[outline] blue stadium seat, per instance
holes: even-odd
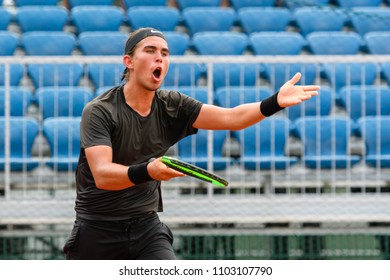
[[[123,2],[125,9],[128,9],[132,7],[139,6],[167,6],[167,0],[123,0]]]
[[[211,7],[191,7],[183,10],[182,15],[185,27],[186,27],[190,36],[191,36],[198,32],[209,31],[231,31],[231,29],[236,20],[236,14],[235,10],[231,8]]]
[[[45,163],[49,167],[56,171],[75,171],[77,164],[80,151],[80,125],[81,117],[60,117],[56,118],[48,118],[43,121],[43,134],[49,144],[51,156]]]
[[[208,169],[208,130],[198,130],[198,133],[194,135],[186,137],[178,142],[178,156],[180,159],[200,167],[204,169]],[[219,130],[215,130],[217,131],[212,131],[213,135],[213,150],[212,155],[213,171],[225,170],[228,165],[232,163],[232,159],[223,155],[223,148],[227,134],[227,131]]]
[[[186,33],[174,31],[167,31],[163,33],[167,41],[170,53],[170,55],[174,56],[175,55],[184,55],[189,48],[190,46],[190,38],[188,34]]]
[[[350,18],[351,24],[354,29],[359,35],[364,36],[367,32],[380,31],[390,31],[390,8],[378,7],[358,7],[356,8],[352,8],[350,14]]]
[[[276,6],[276,0],[261,0],[263,1],[255,0],[230,0],[230,3],[233,8],[238,11],[239,9],[249,7],[271,7]]]
[[[92,100],[93,94],[89,89],[81,87],[41,87],[36,90],[35,95],[39,110],[42,114],[42,118],[45,119],[52,117],[81,116],[83,108],[88,102]]]
[[[192,63],[171,63],[167,74],[164,80],[163,87],[182,86],[197,86],[199,81],[202,76],[204,72],[204,66],[200,64]]]
[[[199,55],[243,55],[248,45],[248,37],[243,33],[238,32],[220,31],[222,32],[214,31],[208,32],[199,32],[193,35],[192,40],[192,45]],[[223,42],[223,44],[220,43]]]
[[[112,87],[121,83],[121,78],[125,67],[124,67],[123,63],[89,63],[88,66],[88,75],[94,86],[96,88],[108,86]]]
[[[23,76],[24,70],[24,65],[22,64],[10,64],[9,66],[10,74],[9,72],[10,77],[9,84],[10,82],[10,86],[18,86]],[[5,77],[6,65],[4,64],[0,64],[0,86],[4,86],[5,84]]]
[[[65,26],[68,22],[68,11],[65,7],[59,6],[22,6],[24,7],[19,7],[16,11],[15,19],[19,26],[22,32],[39,31],[63,31]]]
[[[38,121],[30,117],[23,116],[25,117],[13,117],[9,118],[10,140],[10,159],[9,157],[11,171],[31,171],[39,165],[39,161],[32,157],[32,148],[39,131]],[[6,162],[5,153],[5,131],[7,118],[0,117],[0,146],[2,147],[0,150],[0,170],[4,171]]]
[[[306,42],[302,35],[298,33],[284,31],[286,32],[255,32],[250,34],[249,37],[250,45],[255,55],[296,55],[300,54]]]
[[[77,6],[86,6],[93,5],[106,6],[110,6],[114,5],[114,1],[116,0],[79,0],[68,0],[69,8],[71,9]]]
[[[7,30],[8,27],[13,17],[12,15],[8,10],[1,7],[0,8],[0,30]]]
[[[239,142],[242,149],[242,154],[238,161],[246,170],[262,170],[279,169],[277,170],[285,169],[292,165],[296,164],[298,161],[298,157],[288,156],[285,155],[285,151],[290,128],[290,122],[288,119],[277,117],[265,119],[262,122],[249,127],[243,130],[239,131]]]
[[[369,116],[386,115],[390,115],[390,90],[388,87],[369,85],[367,86],[356,86],[344,87],[339,90],[338,95],[340,99],[340,103],[342,107],[343,106],[350,118],[356,121],[361,117]]]
[[[0,56],[12,56],[14,53],[19,44],[19,37],[17,33],[9,31],[0,31]]]
[[[328,116],[331,114],[332,106],[334,106],[335,100],[335,96],[332,95],[332,91],[329,87],[325,86],[321,86],[321,90],[320,90],[318,95],[298,105],[290,107],[285,110],[286,116],[293,122],[299,118],[311,116]]]
[[[125,33],[118,31],[96,31],[92,32],[83,32],[78,36],[78,40],[80,49],[84,55],[97,55],[95,56],[104,55],[123,55],[125,43],[128,37]]]
[[[338,8],[330,7],[302,7],[294,10],[294,14],[295,22],[298,28],[300,33],[305,36],[312,32],[325,31],[342,31],[347,22],[348,18],[348,14],[343,10]]]
[[[33,63],[27,65],[27,72],[32,81],[35,88],[51,86],[77,86],[81,78],[84,73],[84,68],[82,64],[78,63],[60,64],[53,63],[41,64],[37,64]]]
[[[364,36],[364,40],[366,44],[367,49],[370,54],[379,55],[389,55],[390,53],[390,31],[387,32],[384,31],[380,32],[367,32]]]
[[[125,16],[123,9],[117,6],[77,6],[72,8],[70,12],[71,18],[73,23],[76,28],[76,32],[79,34],[83,32],[96,31],[118,31],[124,20]]]
[[[248,34],[255,32],[270,31],[285,31],[290,22],[292,18],[292,14],[287,8],[281,7],[266,7],[268,8],[260,7],[248,7],[238,10],[238,19],[242,27],[244,32]]]
[[[323,73],[326,80],[330,83],[331,87],[337,91],[341,88],[348,85],[350,86],[355,85],[373,85],[377,77],[378,67],[380,67],[373,63],[333,63],[335,64],[327,63],[323,63]]]
[[[27,55],[40,56],[67,56],[71,55],[76,45],[76,38],[74,34],[62,31],[33,31],[29,32],[26,32],[21,35],[21,45]]]
[[[390,167],[390,129],[389,131],[390,123],[390,116],[371,116],[358,119],[358,125],[360,134],[366,146],[364,159],[367,165],[372,166],[370,167],[388,168]]]
[[[275,63],[277,64],[269,63],[262,63],[262,69],[261,76],[265,78],[269,82],[271,86],[274,91],[278,91],[283,84],[290,79],[299,71],[302,75],[301,80],[297,84],[305,85],[314,84],[316,79],[320,74],[320,67],[313,63]]]
[[[178,7],[183,10],[184,9],[194,7],[218,7],[220,6],[222,1],[220,0],[176,0]]]
[[[22,87],[9,87],[9,92],[10,116],[26,116],[28,109],[32,102],[32,93],[29,89]],[[0,89],[0,104],[3,104],[0,107],[0,116],[5,116],[5,106],[4,106],[6,91],[5,87],[1,86]]]
[[[295,125],[295,130],[303,146],[302,162],[310,169],[329,169],[333,168],[340,169],[351,167],[360,161],[360,156],[356,155],[350,155],[350,151],[348,149],[354,127],[353,122],[348,117],[336,116],[311,116],[297,119],[294,123]]]
[[[201,86],[180,86],[178,87],[165,87],[162,89],[172,90],[177,91],[189,96],[193,97],[193,98],[206,104],[210,104],[209,100],[208,99],[208,92],[207,87]]]
[[[213,79],[213,83],[214,91],[221,87],[230,86],[255,86],[256,82],[259,77],[261,70],[261,66],[257,64],[243,63],[215,63],[213,66],[213,73],[212,71]]]
[[[95,97],[100,95],[113,88],[112,86],[101,86],[103,87],[99,87],[95,89],[94,95]]]
[[[31,6],[54,6],[58,5],[60,0],[14,0],[13,2],[16,7]]]
[[[231,87],[222,87],[217,89],[215,93],[215,103],[222,107],[228,108],[232,108],[245,103],[251,103],[258,102],[272,95],[272,91],[268,87],[250,86],[233,86]]]
[[[344,8],[365,7],[380,7],[382,2],[382,0],[335,0],[336,4],[341,7]]]
[[[313,54],[318,55],[353,55],[358,54],[363,44],[363,40],[360,35],[354,32],[334,31],[320,31],[316,32],[313,32],[307,35],[306,38],[310,49]]]
[[[134,30],[143,27],[152,27],[158,30],[165,31],[175,31],[176,28],[181,18],[180,12],[177,8],[166,6],[138,6],[127,9],[127,15],[130,27]]]
[[[320,7],[325,7],[329,5],[329,2],[332,0],[303,0],[305,1],[297,0],[287,0],[283,1],[283,2],[286,7],[287,7],[291,10],[293,10],[297,8],[309,6]]]

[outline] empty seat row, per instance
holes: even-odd
[[[316,55],[353,55],[361,53],[376,54],[390,54],[390,32],[370,32],[363,37],[353,32],[314,32],[303,38],[299,33],[289,32],[256,32],[248,36],[239,32],[202,32],[195,34],[191,40],[187,34],[173,31],[165,33],[172,55],[185,55],[187,51],[193,50],[200,55],[242,55],[246,54],[263,55],[298,55],[305,53]],[[77,38],[73,33],[58,31],[44,31],[26,32],[20,36],[16,33],[8,31],[0,31],[0,55],[14,55],[18,48],[28,55],[74,55],[78,51],[83,55],[123,55],[124,45],[128,37],[125,33],[117,31],[97,32],[83,32]]]
[[[357,124],[359,134],[366,146],[363,156],[351,154],[349,150],[349,144],[353,133],[351,120],[345,117],[328,116],[330,117],[309,117],[298,119],[294,122],[302,147],[302,156],[290,156],[286,154],[286,147],[288,138],[291,132],[291,122],[287,119],[276,117],[264,120],[260,123],[240,131],[238,140],[242,148],[240,157],[235,159],[223,153],[223,146],[228,136],[227,131],[213,131],[213,171],[222,170],[236,162],[248,170],[259,170],[284,169],[301,162],[308,168],[313,169],[350,168],[363,160],[368,166],[384,168],[390,167],[390,133],[388,129],[390,122],[390,116],[372,117],[366,117],[358,119]],[[31,171],[42,163],[58,171],[75,170],[80,150],[80,117],[67,117],[49,118],[44,120],[41,132],[38,123],[35,119],[26,117],[15,117],[7,119],[0,117],[0,140],[5,147],[5,133],[7,125],[10,132],[10,163],[11,171]],[[203,168],[208,168],[208,131],[200,130],[197,134],[183,139],[178,144],[178,157]],[[50,157],[32,157],[32,148],[35,140],[40,131],[48,142],[50,150]],[[4,170],[6,163],[4,149],[0,149],[0,169]]]
[[[319,31],[342,31],[346,28],[352,28],[357,33],[362,36],[368,32],[377,31],[390,31],[389,26],[390,8],[378,7],[362,7],[350,9],[339,9],[331,7],[306,7],[298,8],[292,11],[284,7],[250,7],[242,8],[237,11],[228,7],[195,7],[187,8],[182,11],[174,7],[166,6],[140,6],[132,7],[126,10],[118,6],[76,6],[69,11],[65,8],[60,6],[26,6],[18,8],[15,17],[5,9],[0,9],[0,30],[6,30],[9,24],[14,21],[20,28],[21,32],[38,31],[63,31],[66,25],[75,26],[75,35],[88,31],[119,31],[122,25],[128,25],[132,30],[148,26],[164,31],[174,31],[180,26],[185,27],[188,35],[192,36],[198,32],[211,31],[232,31],[236,27],[240,27],[243,33],[248,35],[255,32],[272,31],[291,31],[291,27],[297,28],[301,35],[306,36],[312,32]]]
[[[345,86],[374,85],[376,81],[381,80],[390,84],[390,63],[325,63],[321,64],[307,63],[214,63],[212,75],[214,89],[227,86],[257,86],[264,78],[264,85],[270,86],[272,90],[276,91],[297,72],[302,72],[302,78],[297,84],[314,84],[317,79],[324,79],[332,89],[338,91]],[[95,88],[118,85],[121,81],[121,77],[124,67],[122,63],[92,63],[84,65],[83,63],[48,63],[44,64],[34,63],[24,65],[15,63],[9,65],[9,85],[14,86],[19,86],[23,77],[31,79],[32,85],[36,88],[50,86],[76,86],[85,78],[89,79]],[[200,63],[171,63],[162,87],[185,86],[199,86],[203,78],[208,80],[207,67]],[[6,65],[0,63],[0,86],[4,86]]]

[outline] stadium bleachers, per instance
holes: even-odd
[[[277,90],[297,72],[302,72],[302,80],[297,84],[321,84],[320,96],[285,110],[253,127],[236,132],[216,131],[212,133],[201,130],[195,135],[182,140],[172,150],[173,155],[204,168],[218,172],[231,182],[231,189],[216,191],[188,178],[166,183],[163,190],[170,212],[162,214],[165,220],[178,226],[190,216],[194,223],[220,224],[224,221],[268,226],[276,220],[287,224],[326,223],[349,222],[366,223],[390,221],[375,211],[366,213],[366,208],[357,207],[354,198],[369,199],[377,208],[387,204],[390,180],[389,126],[390,68],[389,51],[390,1],[299,0],[289,1],[235,1],[172,1],[104,0],[94,1],[72,0],[64,1],[14,0],[14,6],[0,6],[0,97],[0,110],[0,149],[0,178],[0,198],[7,196],[11,201],[21,193],[24,200],[33,205],[40,195],[59,201],[58,194],[64,195],[64,200],[73,202],[74,175],[79,153],[79,118],[86,102],[119,83],[124,67],[120,57],[129,32],[143,26],[150,26],[164,31],[170,47],[171,63],[162,88],[178,90],[203,102],[227,107],[262,100]],[[222,194],[224,199],[243,199],[239,214],[227,216],[217,214],[221,202],[212,198]],[[307,213],[300,206],[310,204],[314,192],[320,200],[318,212]],[[192,196],[182,201],[185,189],[193,195],[208,193],[195,203]],[[71,215],[50,220],[70,223],[75,218]],[[269,211],[265,216],[255,213],[263,204]],[[22,225],[26,218],[17,215],[11,222]],[[214,203],[217,207],[204,214],[201,208]],[[325,213],[330,209],[337,213],[333,216]],[[41,216],[31,219],[39,224]],[[31,189],[40,191],[31,196]],[[351,197],[344,202],[344,193]],[[169,12],[163,17],[162,10]]]

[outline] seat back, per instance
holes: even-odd
[[[167,0],[122,0],[122,1],[126,10],[132,7],[139,6],[166,6],[167,4]]]
[[[13,2],[16,7],[29,6],[56,6],[60,0],[14,0]]]
[[[238,11],[238,19],[245,33],[250,34],[254,32],[271,31],[286,31],[287,27],[290,23],[292,16],[291,12],[287,8],[283,7],[269,7],[265,8],[263,7],[259,8],[253,7],[248,7],[242,8]]]
[[[239,9],[249,7],[271,7],[276,6],[276,0],[261,0],[263,1],[255,0],[230,0],[231,5],[234,9],[238,11]]]
[[[9,121],[8,128],[9,126],[9,146],[10,144],[9,157],[10,167],[11,171],[29,171],[38,166],[38,162],[32,159],[32,148],[39,131],[39,126],[37,120],[29,117],[12,117],[7,120],[5,117],[0,117],[0,170],[4,170],[6,162],[5,155],[6,140],[5,136],[6,128],[6,122]]]
[[[10,86],[18,86],[22,77],[23,77],[24,69],[24,65],[22,64],[10,64],[9,67],[7,68],[5,64],[0,64],[0,86],[4,86],[5,84],[5,71],[8,69],[9,69],[9,75],[10,79],[9,80]]]
[[[211,7],[191,7],[183,10],[182,15],[184,24],[187,28],[188,32],[191,36],[198,32],[209,31],[230,31],[236,19],[236,13],[233,8]]]
[[[295,122],[295,128],[298,134],[298,136],[304,146],[304,156],[315,156],[348,155],[348,143],[352,134],[353,125],[347,117],[326,116],[314,116],[310,117],[299,118]]]
[[[338,8],[316,7],[302,7],[294,10],[294,17],[300,33],[304,36],[308,35],[312,32],[329,31],[342,31],[347,22],[348,18],[347,13],[343,10]]]
[[[358,34],[354,32],[334,31],[320,31],[316,32],[313,32],[307,35],[306,38],[310,49],[313,54],[318,55],[353,55],[358,54],[363,42],[362,38]]]
[[[214,91],[221,87],[232,86],[255,86],[258,78],[261,71],[261,66],[256,64],[244,63],[239,64],[235,63],[217,63],[213,65],[213,73],[212,71],[213,79],[213,83]]]
[[[242,33],[225,31],[225,32],[212,31],[210,32],[199,32],[195,34],[192,38],[192,43],[198,54],[203,55],[243,55],[248,45],[248,39],[246,35]],[[222,45],[221,42],[225,42]]]
[[[72,8],[70,13],[73,23],[76,28],[76,32],[79,34],[83,32],[96,31],[118,31],[123,22],[124,18],[124,12],[121,7],[115,6],[104,6],[100,5],[94,6],[86,6],[83,5]]]
[[[88,0],[67,0],[68,4],[71,9],[77,6],[86,6],[93,5],[106,6],[110,6],[114,5],[114,1],[116,0],[92,0],[94,1]],[[94,3],[91,3],[92,2]]]
[[[32,81],[35,88],[50,86],[77,86],[81,78],[84,73],[83,64],[77,63],[62,64],[62,63],[56,64],[58,63],[37,64],[33,63],[27,65],[27,72]]]
[[[123,63],[111,63],[107,64],[107,63],[102,64],[98,63],[89,63],[88,66],[88,75],[92,82],[95,88],[103,87],[108,86],[113,86],[117,85],[121,83],[121,78],[125,67],[124,67]]]
[[[181,32],[171,31],[167,31],[163,33],[167,41],[170,53],[170,55],[184,55],[190,46],[190,38],[188,34]]]
[[[378,7],[381,5],[382,1],[383,0],[335,0],[335,1],[338,5],[339,6],[343,8],[366,7]]]
[[[249,39],[250,45],[255,55],[296,55],[300,54],[302,50],[306,43],[305,39],[298,33],[289,32],[254,32],[249,35]]]
[[[221,0],[176,0],[177,4],[180,9],[184,9],[194,7],[219,7],[221,3]]]
[[[351,24],[354,29],[359,35],[364,36],[366,33],[376,31],[390,31],[390,26],[389,22],[390,14],[390,8],[374,7],[356,7],[351,9],[350,18]]]
[[[28,109],[32,102],[32,92],[28,88],[18,87],[9,87],[9,94],[10,116],[26,116]],[[0,104],[3,104],[0,107],[0,116],[5,116],[5,108],[4,103],[5,105],[6,87],[0,87]]]
[[[387,87],[370,85],[368,86],[357,86],[345,87],[341,88],[338,94],[340,100],[340,104],[343,106],[350,118],[356,121],[360,118],[365,116],[369,116],[390,115],[390,89]]]
[[[97,56],[102,55],[123,55],[125,43],[128,37],[125,33],[118,31],[94,31],[90,32],[84,32],[79,35],[78,38],[80,49],[84,55],[93,55]]]
[[[15,18],[22,32],[39,31],[63,31],[65,26],[68,22],[68,11],[65,7],[59,6],[42,6],[28,6],[18,7]]]
[[[132,7],[127,10],[127,14],[131,28],[134,30],[143,27],[151,27],[161,31],[175,31],[176,28],[180,20],[181,15],[178,9],[173,7],[165,6],[135,6],[137,7]]]
[[[37,89],[35,94],[38,104],[39,110],[42,114],[43,120],[52,117],[81,116],[84,107],[88,102],[92,100],[93,94],[89,89],[80,87],[42,87]]]
[[[14,55],[14,53],[19,43],[19,38],[17,34],[13,32],[9,31],[0,31],[0,56],[10,56]]]
[[[0,8],[0,30],[7,30],[8,27],[12,19],[12,14],[7,10],[1,7]]]
[[[187,137],[183,139],[178,142],[178,155],[181,159],[205,169],[208,169],[208,144],[209,130],[198,130],[197,134]],[[224,145],[227,133],[226,131],[216,130],[217,131],[212,131],[213,135],[213,149],[212,147],[213,169],[216,170],[222,170],[226,168],[229,159],[223,156],[223,145]]]
[[[46,163],[47,165],[55,170],[62,171],[75,170],[80,150],[80,125],[81,117],[58,117],[56,118],[49,118],[44,120],[43,125],[43,134],[49,144],[50,152],[50,159]]]
[[[378,66],[373,63],[337,63],[331,64],[326,62],[323,66],[323,71],[325,79],[327,79],[332,87],[337,91],[342,87],[346,86],[359,85],[373,85],[377,77]]]
[[[203,65],[194,63],[171,63],[167,74],[164,80],[163,87],[179,86],[197,86],[202,75],[204,71]]]
[[[387,32],[384,31],[380,32],[367,32],[364,36],[364,40],[369,53],[377,55],[389,55],[390,53],[390,31]]]
[[[75,47],[76,43],[76,38],[74,34],[62,31],[32,31],[30,32],[26,32],[21,35],[21,43],[22,47],[25,51],[26,55],[39,56],[66,56],[71,55]]]
[[[366,150],[365,148],[366,162],[367,164],[374,167],[379,166],[383,168],[390,168],[390,132],[388,128],[390,127],[390,116],[370,116],[358,119],[358,125],[361,136],[365,144]]]

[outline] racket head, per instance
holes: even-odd
[[[220,187],[227,187],[229,183],[228,182],[227,180],[217,175],[199,167],[188,163],[178,159],[166,156],[163,156],[161,159],[164,164],[171,168],[188,175],[203,181],[208,182]]]

